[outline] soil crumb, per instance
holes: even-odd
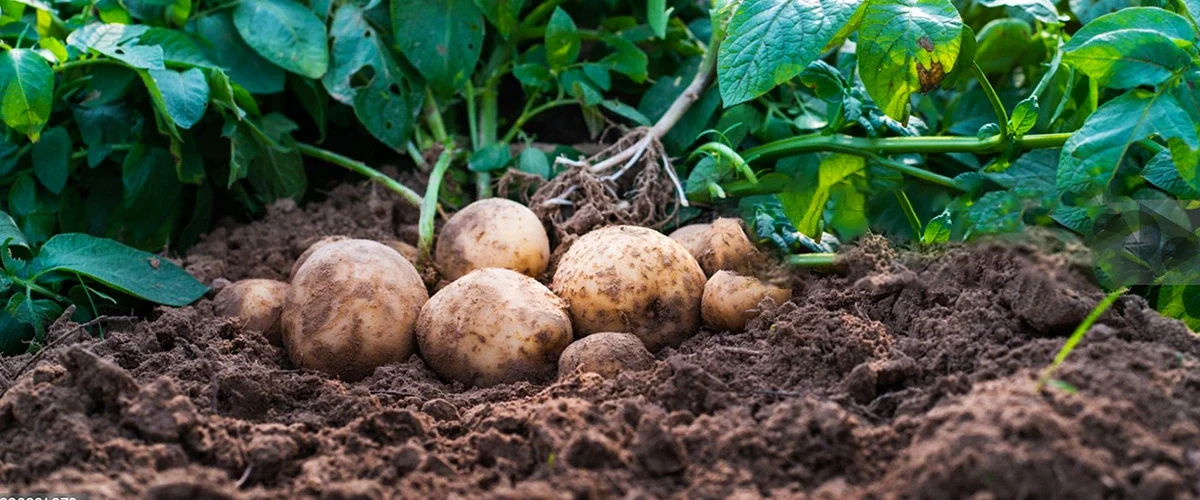
[[[606,378],[580,370],[549,385],[514,384],[474,390],[440,380],[417,358],[380,368],[363,380],[348,384],[290,366],[280,348],[216,314],[210,299],[181,309],[160,308],[153,319],[109,331],[105,337],[54,348],[22,375],[11,377],[30,357],[0,359],[0,427],[0,483],[9,491],[87,493],[93,498],[450,498],[1197,498],[1200,473],[1200,342],[1179,322],[1162,318],[1137,296],[1118,299],[1056,374],[1054,387],[1035,393],[1034,382],[1075,326],[1104,295],[1066,258],[1010,243],[951,248],[934,257],[897,251],[878,238],[869,238],[849,253],[850,262],[840,274],[802,276],[791,301],[768,309],[740,335],[704,330],[678,348],[658,352],[650,368]],[[205,279],[286,278],[293,259],[311,242],[327,234],[403,239],[412,214],[399,202],[363,186],[349,186],[308,208],[276,207],[264,221],[216,230],[184,259],[188,269]]]

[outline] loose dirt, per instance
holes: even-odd
[[[1138,297],[1120,298],[1058,372],[1059,383],[1039,394],[1033,389],[1036,376],[1103,293],[1063,254],[1047,255],[1021,245],[991,244],[952,249],[936,257],[895,252],[876,237],[853,249],[844,273],[804,276],[792,302],[771,308],[739,335],[704,330],[675,350],[658,352],[652,368],[608,379],[571,373],[551,385],[512,384],[479,391],[440,381],[418,358],[381,368],[362,381],[348,384],[290,366],[281,349],[215,315],[210,300],[183,309],[159,309],[153,319],[107,332],[106,337],[53,349],[0,398],[0,490],[90,493],[93,498],[281,498],[440,498],[457,496],[507,498],[964,498],[1195,498],[1200,487],[1200,342],[1177,321],[1163,319]],[[327,201],[302,208],[277,205],[263,222],[216,230],[185,258],[186,267],[204,280],[253,278],[285,279],[293,261],[311,241],[330,234],[411,240],[411,209],[365,186],[338,188]],[[0,373],[11,374],[29,360],[24,356],[0,360]]]

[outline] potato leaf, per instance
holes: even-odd
[[[795,77],[816,60],[854,15],[863,0],[745,0],[735,12],[728,26],[728,36],[718,49],[717,69],[720,92],[726,106],[732,106],[760,96],[778,85]]]
[[[1175,318],[1184,321],[1193,332],[1200,332],[1200,285],[1167,285],[1160,288],[1157,307],[1164,316]]]
[[[1063,47],[1063,60],[1096,80],[1102,86],[1121,89],[1159,85],[1190,65],[1191,57],[1182,46],[1190,46],[1195,36],[1189,22],[1182,16],[1157,8],[1131,8],[1101,17],[1083,27]]]
[[[24,235],[11,216],[6,212],[0,210],[0,244],[7,242],[10,248],[19,248],[27,252],[31,249],[26,239]]]
[[[1037,124],[1039,111],[1038,100],[1036,96],[1032,96],[1019,102],[1017,106],[1015,107],[1009,120],[1009,128],[1012,133],[1019,136],[1025,134],[1034,128]]]
[[[912,94],[937,89],[946,75],[954,69],[960,51],[963,22],[950,0],[872,0],[866,7],[859,35],[859,72],[868,94],[875,100],[886,115],[901,122],[906,122],[911,112],[910,98]]]
[[[68,180],[70,161],[72,146],[69,133],[63,127],[55,127],[46,131],[32,149],[32,162],[34,173],[37,178],[46,189],[55,194],[61,193]]]
[[[816,169],[805,168],[798,172],[796,180],[786,192],[779,194],[779,199],[782,204],[784,213],[800,233],[819,241],[823,230],[825,211],[833,187],[866,170],[866,162],[862,157],[838,153],[825,156]]]
[[[546,29],[545,38],[546,56],[551,68],[556,71],[560,71],[577,60],[581,49],[581,41],[575,24],[571,17],[559,6],[552,14]]]
[[[201,119],[208,107],[210,91],[206,77],[200,69],[193,68],[182,72],[174,70],[149,70],[140,73],[158,112],[167,119],[169,123],[188,130]]]
[[[292,0],[242,0],[233,11],[233,23],[246,44],[265,59],[286,70],[310,78],[321,78],[329,67],[329,56],[325,24],[311,11],[301,4]]]
[[[220,12],[201,17],[194,21],[194,27],[198,36],[207,42],[206,53],[215,63],[224,68],[231,81],[240,85],[250,92],[256,94],[270,94],[282,91],[284,87],[285,71],[279,67],[270,63],[247,45],[237,32],[230,14],[226,12]]]
[[[46,60],[30,49],[14,49],[0,53],[0,97],[0,112],[6,125],[36,141],[47,122],[51,111],[54,86],[54,75]]]
[[[1009,7],[1019,9],[1028,14],[1035,19],[1044,23],[1053,24],[1060,24],[1059,15],[1054,1],[1049,0],[978,0],[978,3],[986,7]]]
[[[492,25],[496,27],[501,36],[507,39],[512,35],[520,23],[519,15],[521,10],[525,3],[525,0],[474,0],[476,5]]]
[[[472,0],[391,0],[391,19],[394,36],[401,52],[435,90],[444,95],[450,94],[463,87],[474,70],[480,56],[485,29],[482,14]]]
[[[179,307],[192,303],[207,293],[207,288],[177,265],[156,255],[132,248],[112,240],[78,233],[56,235],[44,244],[31,264],[33,274],[40,274],[59,271],[76,273],[100,282],[109,287],[137,298],[160,304]]]
[[[927,245],[949,243],[952,232],[952,224],[950,212],[946,211],[929,221],[925,228],[921,239],[921,243]]]

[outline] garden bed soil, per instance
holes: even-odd
[[[1045,253],[1025,245],[989,244],[952,248],[937,256],[896,252],[879,238],[868,238],[850,253],[843,273],[801,276],[792,302],[769,308],[740,335],[703,330],[679,348],[660,352],[652,369],[607,380],[588,374],[569,374],[550,385],[517,384],[474,390],[441,381],[415,357],[352,384],[290,367],[281,349],[215,315],[209,300],[181,309],[160,308],[152,319],[130,325],[111,324],[105,339],[62,343],[18,377],[29,356],[0,360],[0,373],[16,377],[0,402],[0,490],[87,493],[93,498],[281,498],[441,498],[454,496],[508,498],[897,498],[1196,498],[1200,472],[1200,343],[1181,323],[1162,318],[1137,296],[1121,297],[1059,370],[1058,382],[1039,394],[1033,384],[1069,334],[1104,295],[1066,253]],[[414,210],[367,186],[343,186],[310,206],[276,205],[264,221],[218,228],[190,252],[182,264],[207,283],[254,277],[282,279],[305,246],[326,234],[414,240]],[[57,325],[50,336],[63,335],[70,325]]]

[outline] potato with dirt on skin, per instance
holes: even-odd
[[[536,280],[511,270],[496,268],[487,268],[474,271],[453,282],[435,294],[422,308],[415,329],[420,352],[428,365],[441,376],[467,385],[484,387],[521,381],[543,381],[553,377],[559,356],[573,339],[572,326],[565,302]]]
[[[226,286],[214,297],[214,304],[217,314],[226,317],[235,318],[244,330],[260,332],[271,343],[277,345],[281,344],[280,323],[281,311],[287,296],[289,285],[280,281],[265,279],[245,279]]]
[[[294,263],[289,274],[289,279],[293,278],[298,270],[306,261],[313,252],[329,243],[351,239],[350,237],[339,235],[325,236],[311,245],[300,255]],[[407,260],[412,263],[416,264],[418,253],[418,249],[414,246],[399,240],[385,240],[380,243],[382,243],[398,252]]]
[[[695,257],[707,276],[711,276],[721,270],[730,270],[745,273],[756,250],[743,229],[741,220],[736,218],[719,218],[711,223],[705,224],[695,224],[682,227],[671,233],[671,237],[682,244]]]
[[[706,280],[703,272],[693,256],[678,242],[652,229],[633,226],[610,226],[586,234],[578,239],[562,257],[555,272],[551,288],[568,303],[577,334],[583,336],[601,332],[628,332],[638,337],[652,353],[668,346],[677,346],[697,331],[700,323],[700,302]]]
[[[453,215],[442,228],[436,242],[434,257],[439,270],[446,281],[453,281],[477,269],[488,268],[500,268],[509,269],[538,279],[545,271],[549,263],[550,251],[549,238],[540,220],[527,206],[502,198],[490,198],[474,202]]]
[[[293,280],[282,314],[282,341],[292,362],[299,367],[318,370],[352,382],[367,376],[378,366],[406,360],[415,350],[414,328],[420,309],[428,299],[428,293],[421,278],[412,264],[392,248],[371,240],[347,239],[329,243],[315,250],[298,270]]]
[[[589,335],[571,344],[563,351],[558,363],[558,374],[560,378],[567,376],[577,371],[596,373],[605,378],[615,378],[619,373],[646,370],[653,365],[654,359],[640,339],[629,333],[603,332]]]
[[[711,223],[701,223],[683,226],[677,229],[668,236],[677,241],[694,256],[700,255],[707,246],[706,242],[711,227]]]
[[[743,331],[747,322],[760,314],[758,307],[763,300],[769,297],[777,304],[781,304],[791,299],[792,291],[770,285],[754,277],[741,276],[729,271],[719,271],[710,278],[704,289],[702,304],[702,315],[705,323],[713,328],[730,331]]]

